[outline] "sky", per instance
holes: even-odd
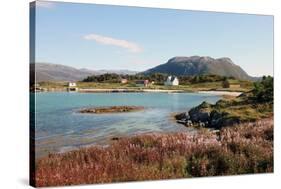
[[[88,4],[36,1],[36,26],[35,61],[61,64],[79,68],[86,68],[96,70],[104,69],[113,70],[127,69],[137,71],[142,71],[167,62],[171,58],[177,56],[209,56],[215,58],[228,57],[252,76],[273,75],[273,16],[242,14],[208,12],[204,11],[196,11],[118,6]]]

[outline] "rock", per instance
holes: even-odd
[[[186,125],[190,127],[194,125],[193,124],[191,120],[187,120]]]
[[[186,125],[186,120],[177,120],[177,124],[178,123]]]
[[[212,105],[206,102],[202,102],[199,106],[193,108],[188,112],[181,113],[176,115],[175,117],[177,120],[177,122],[183,124],[187,126],[192,126],[195,124],[201,127],[207,127],[211,128],[220,129],[221,127],[234,125],[240,123],[240,119],[237,117],[230,117],[229,113],[224,111],[220,112],[220,110],[214,108],[214,105]],[[220,101],[220,106],[224,106],[225,101]]]
[[[204,123],[200,121],[199,122],[199,126],[201,127],[205,127],[205,123]]]
[[[210,122],[209,126],[212,127],[216,128],[216,127],[220,126],[222,122],[223,114],[215,110],[213,110],[210,114]]]
[[[120,139],[119,137],[112,137],[111,140],[116,141]]]
[[[110,106],[106,107],[102,107],[86,108],[79,111],[81,113],[92,113],[96,114],[107,113],[115,113],[128,112],[139,111],[144,109],[144,107],[140,106]]]
[[[200,122],[198,121],[204,122],[208,122],[210,118],[210,113],[206,111],[200,110],[199,111],[195,111],[189,112],[190,116],[190,120],[192,120],[194,122]]]
[[[225,126],[229,126],[233,125],[238,124],[240,123],[240,119],[237,117],[227,117],[229,118],[224,118],[222,122],[221,127]]]
[[[176,115],[175,114],[175,118],[178,120],[188,119],[187,118],[186,112],[184,112]]]
[[[196,107],[191,109],[188,113],[190,117],[190,120],[194,122],[200,122],[198,121],[204,122],[208,122],[210,118],[210,110],[211,104],[208,103],[204,101],[200,105]]]

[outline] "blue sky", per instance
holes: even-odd
[[[214,58],[226,57],[230,58],[252,76],[273,75],[273,16],[221,13],[165,9],[159,9],[98,5],[90,4],[64,3],[37,1],[36,12],[36,62],[45,62],[61,64],[72,66],[77,68],[100,69],[127,69],[131,70],[142,71],[160,64],[167,62],[167,60],[175,56],[191,56],[195,55],[204,56],[210,56]]]

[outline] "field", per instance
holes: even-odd
[[[166,90],[182,90],[188,92],[194,92],[204,90],[216,90],[231,91],[235,91],[244,92],[253,89],[253,83],[248,81],[243,81],[231,80],[230,82],[240,83],[240,87],[231,88],[222,88],[222,82],[206,82],[193,84],[189,84],[174,86],[168,86],[156,84],[151,84],[146,87],[141,87],[137,86],[134,82],[130,82],[126,84],[116,83],[111,83],[103,82],[105,83],[91,82],[77,82],[77,87],[83,89],[129,89],[136,90],[145,89]],[[41,88],[45,89],[47,91],[66,90],[67,88],[67,82],[52,82],[48,81],[50,82],[41,82],[39,83]]]

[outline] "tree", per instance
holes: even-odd
[[[225,76],[222,82],[222,87],[225,88],[229,88],[230,86],[230,84],[227,78]]]
[[[253,98],[258,102],[266,102],[273,103],[273,77],[269,76],[263,76],[262,80],[260,82],[256,82],[254,83]]]

